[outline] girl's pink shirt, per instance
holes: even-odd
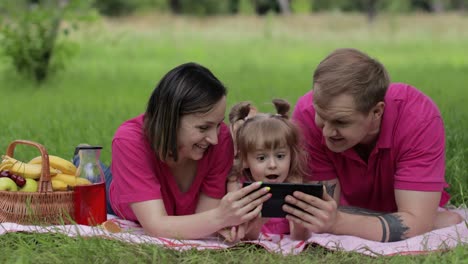
[[[185,215],[194,214],[199,200],[200,193],[220,200],[226,193],[226,180],[228,173],[232,166],[233,156],[233,145],[229,130],[225,124],[221,124],[218,139],[218,144],[210,146],[206,151],[202,159],[198,161],[196,176],[188,191],[181,192],[168,166],[157,157],[143,133],[143,114],[123,123],[115,133],[112,143],[112,160],[111,169],[113,177],[109,192],[111,206],[118,216],[129,220],[138,221],[130,206],[133,203],[145,201],[163,199],[167,215]]]
[[[285,218],[269,218],[269,219],[262,227],[261,231],[262,233],[273,234],[290,234],[289,221]]]

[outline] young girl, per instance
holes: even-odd
[[[235,105],[230,111],[229,118],[236,151],[236,156],[233,169],[227,183],[227,191],[231,192],[239,189],[244,181],[261,181],[267,183],[301,183],[305,173],[306,155],[301,145],[301,137],[298,127],[288,119],[289,103],[280,99],[276,99],[272,101],[278,114],[257,113],[256,109],[249,102],[242,102]],[[292,239],[303,240],[309,238],[309,231],[302,227],[291,222],[284,218],[262,218],[260,214],[257,218],[239,227],[237,234],[237,239],[257,239],[260,232],[278,234],[291,234]]]

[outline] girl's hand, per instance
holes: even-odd
[[[230,242],[236,242],[237,240],[237,231],[235,226],[231,226],[233,227],[227,227],[220,230],[218,232],[219,235],[224,238],[225,241]]]
[[[262,204],[271,197],[268,187],[260,188],[262,182],[257,182],[235,191],[227,193],[222,199],[216,210],[216,217],[223,227],[238,226],[249,221],[250,221],[259,215],[262,207]]]
[[[296,224],[304,227],[310,231],[317,233],[332,232],[337,219],[337,202],[324,190],[323,199],[321,199],[311,195],[296,191],[293,196],[289,195],[285,198],[287,203],[288,203],[296,206],[303,210],[299,210],[288,205],[283,205],[283,210],[289,214],[285,217]]]
[[[217,232],[228,242],[237,242],[241,240],[245,237],[246,233],[247,223],[245,223],[238,226],[227,227]]]
[[[294,240],[303,240],[305,241],[309,239],[310,237],[311,232],[308,229],[301,225],[294,222],[295,221],[289,220],[289,225],[291,238]]]

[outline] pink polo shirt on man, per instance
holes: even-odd
[[[115,133],[112,144],[112,162],[111,169],[113,177],[109,192],[110,203],[114,211],[118,216],[129,220],[138,221],[129,204],[145,201],[163,199],[167,215],[187,215],[195,213],[196,207],[201,193],[213,198],[220,199],[226,194],[226,179],[233,162],[233,145],[229,130],[225,124],[221,124],[218,136],[218,144],[210,146],[206,151],[202,159],[198,161],[196,176],[187,192],[181,192],[168,166],[155,155],[143,133],[143,114],[123,123]]]
[[[443,189],[448,186],[444,178],[445,170],[445,137],[443,123],[439,110],[431,99],[410,85],[399,83],[395,83],[390,85],[385,98],[385,108],[380,129],[380,133],[375,147],[369,156],[368,163],[364,162],[352,148],[340,153],[331,152],[327,147],[321,131],[314,122],[315,112],[313,105],[313,90],[307,93],[299,99],[294,110],[293,117],[303,129],[304,136],[310,157],[309,168],[311,172],[311,180],[330,180],[338,178],[341,189],[341,197],[340,204],[354,206],[384,212],[397,212],[397,207],[394,193],[395,189],[420,191],[443,192],[439,206],[445,205],[449,199],[449,194]]]

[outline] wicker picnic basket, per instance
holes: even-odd
[[[74,206],[73,195],[73,191],[53,191],[52,188],[49,163],[49,156],[44,146],[36,142],[25,140],[15,140],[9,144],[5,155],[13,157],[15,147],[19,144],[34,146],[40,151],[43,163],[41,174],[38,184],[38,192],[0,191],[0,222],[12,222],[22,224],[67,224],[73,222]]]

